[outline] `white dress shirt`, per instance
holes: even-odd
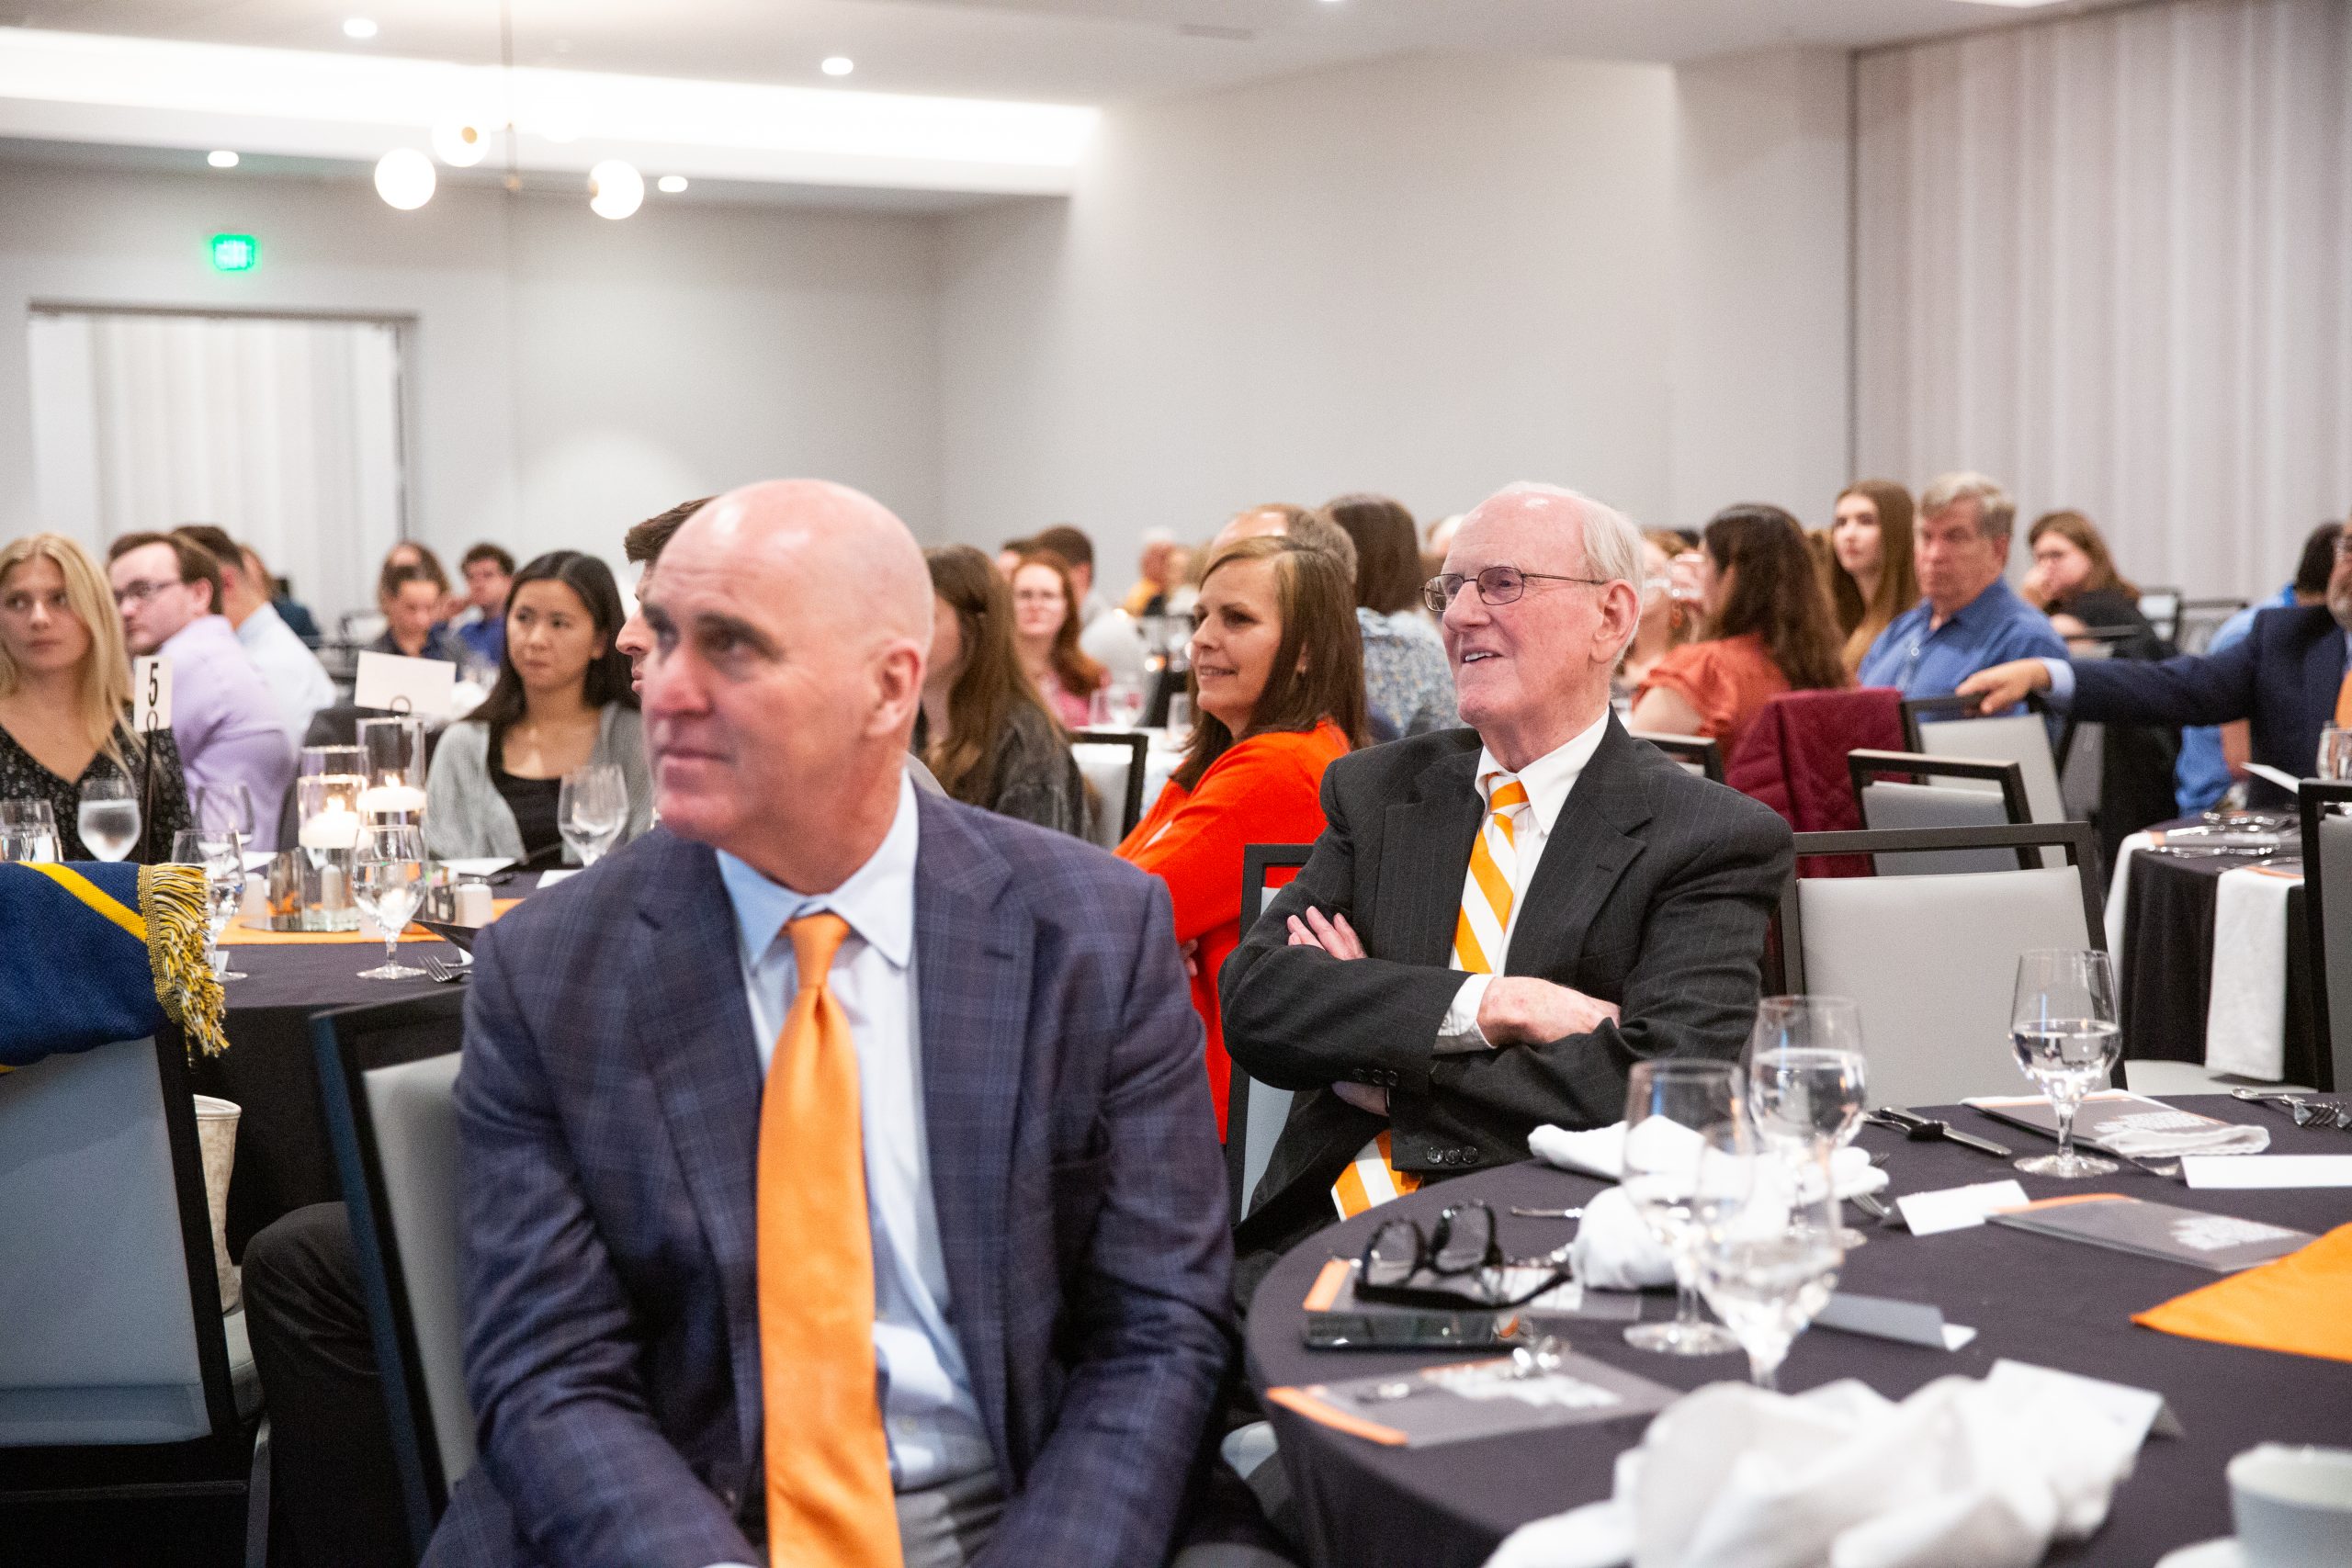
[[[1599,721],[1513,775],[1489,751],[1482,748],[1474,777],[1484,803],[1505,778],[1516,777],[1528,792],[1529,808],[1514,824],[1511,907],[1501,950],[1489,955],[1494,973],[1465,978],[1441,1024],[1434,1049],[1442,1054],[1491,1048],[1476,1020],[1485,991],[1494,976],[1504,973],[1511,939],[1525,905],[1525,897],[1558,817],[1575,785],[1605,735],[1611,715],[1605,708]],[[1482,809],[1479,831],[1484,832],[1487,814]],[[1450,967],[1460,968],[1458,954],[1450,960]]]
[[[804,914],[831,910],[851,927],[831,970],[830,987],[848,1018],[858,1057],[860,1104],[875,1276],[877,1385],[895,1489],[910,1492],[993,1469],[994,1458],[958,1343],[947,1319],[950,1295],[931,1182],[922,1086],[920,997],[914,961],[914,883],[919,831],[914,787],[902,774],[897,816],[876,854],[835,890],[809,897],[780,886],[725,852],[717,857],[737,921],[739,947],[763,1081],[797,983],[797,963],[786,923]]]
[[[267,685],[293,745],[299,750],[304,743],[311,718],[318,710],[334,705],[335,686],[317,657],[285,623],[272,604],[264,603],[235,627],[236,638]]]

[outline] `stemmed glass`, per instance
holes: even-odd
[[[1841,1263],[1838,1212],[1826,1156],[1811,1152],[1793,1160],[1754,1148],[1736,1123],[1721,1123],[1703,1132],[1694,1204],[1696,1271],[1702,1294],[1748,1354],[1752,1382],[1762,1390],[1776,1391],[1778,1371],[1793,1341],[1831,1298]]]
[[[119,774],[87,778],[81,786],[76,828],[85,848],[101,862],[120,862],[135,847],[141,827],[141,807],[131,781]]]
[[[624,775],[617,764],[586,764],[563,777],[559,791],[558,823],[562,838],[583,867],[593,865],[616,840],[627,824],[628,801]]]
[[[172,863],[198,867],[205,874],[208,891],[208,929],[207,955],[218,979],[225,982],[245,978],[245,974],[229,969],[229,956],[219,945],[241,903],[245,879],[242,840],[233,833],[214,832],[199,826],[175,831],[171,851]]]
[[[2019,955],[2014,994],[2010,1043],[2022,1070],[2041,1088],[2056,1117],[2059,1146],[2055,1154],[2017,1159],[2015,1168],[2031,1174],[2064,1179],[2110,1173],[2120,1168],[2114,1161],[2076,1154],[2073,1143],[2073,1124],[2085,1094],[2104,1084],[2120,1052],[2117,982],[2109,954],[2097,950],[2030,950]]]
[[[1762,998],[1750,1039],[1747,1105],[1763,1148],[1786,1161],[1828,1160],[1857,1134],[1866,1109],[1866,1072],[1856,1002],[1849,998],[1826,996],[1785,996]],[[1865,1244],[1861,1232],[1842,1228],[1839,1245],[1848,1249]]]
[[[1630,1075],[1622,1185],[1634,1208],[1672,1258],[1678,1293],[1677,1315],[1668,1323],[1631,1325],[1623,1333],[1627,1343],[1640,1349],[1685,1356],[1721,1354],[1739,1348],[1732,1332],[1700,1316],[1696,1270],[1694,1211],[1704,1129],[1737,1122],[1745,1115],[1737,1066],[1729,1062],[1666,1060],[1635,1063]]]
[[[0,861],[56,863],[60,857],[53,812],[46,800],[24,798],[0,801]]]
[[[359,834],[355,856],[354,896],[362,909],[376,920],[384,937],[386,954],[382,966],[360,972],[358,977],[390,979],[415,978],[425,972],[397,963],[397,942],[423,902],[425,876],[421,829],[411,824],[368,826]]]
[[[2352,729],[2332,727],[2323,729],[2317,750],[2315,776],[2323,780],[2338,781],[2352,778]]]

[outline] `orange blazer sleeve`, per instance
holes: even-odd
[[[1190,941],[1239,919],[1244,846],[1253,843],[1312,841],[1325,827],[1319,800],[1320,752],[1308,750],[1309,737],[1283,734],[1257,736],[1241,743],[1212,767],[1198,787],[1169,818],[1165,829],[1129,854],[1134,864],[1162,878],[1170,890],[1178,941]]]

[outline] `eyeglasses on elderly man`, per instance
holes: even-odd
[[[1475,582],[1481,602],[1491,606],[1517,602],[1525,592],[1527,582],[1533,580],[1562,581],[1605,587],[1611,580],[1533,572],[1506,565],[1495,565],[1483,570],[1473,578],[1460,573],[1444,573],[1428,580],[1422,590],[1423,602],[1432,614],[1442,615],[1465,583]]]

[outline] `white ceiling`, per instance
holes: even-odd
[[[1546,53],[1672,62],[1794,43],[1857,47],[2009,22],[2020,12],[1971,0],[512,0],[515,63],[598,72],[823,85],[817,62],[831,53],[852,56],[857,71],[839,85],[879,92],[938,94],[1096,105],[1194,91],[1412,51]],[[0,0],[0,25],[264,47],[400,55],[482,64],[502,57],[498,0]],[[379,22],[379,37],[363,44],[344,38],[342,20],[356,14]],[[2062,0],[2051,11],[2077,10],[2105,0]]]

